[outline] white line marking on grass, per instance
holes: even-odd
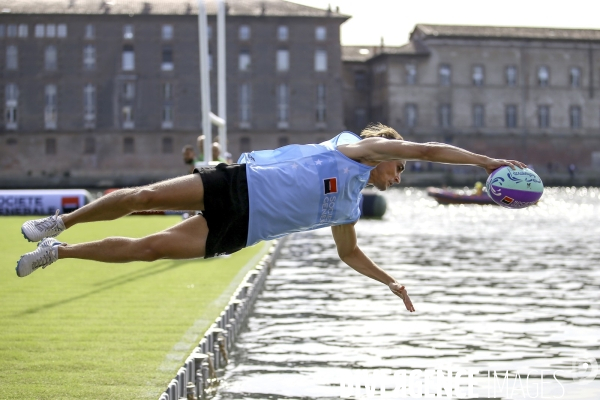
[[[254,267],[267,252],[273,243],[264,241],[263,248],[243,266],[220,296],[209,305],[206,312],[201,316],[194,323],[185,333],[180,340],[173,347],[159,366],[157,371],[166,372],[171,371],[175,374],[179,367],[183,366],[183,362],[190,353],[190,348],[198,343],[200,336],[205,333],[206,326],[211,324],[210,317],[215,307],[227,302],[234,292],[247,272]]]

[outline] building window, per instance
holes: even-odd
[[[7,28],[7,36],[10,37],[16,37],[17,35],[17,25],[15,24],[9,24]]]
[[[477,65],[473,66],[473,73],[472,78],[474,87],[475,86],[483,86],[484,80],[484,69],[482,65]]]
[[[289,108],[289,90],[287,84],[279,84],[277,88],[277,95],[278,127],[283,129],[288,128]]]
[[[550,110],[549,106],[545,105],[543,105],[538,107],[538,127],[541,128],[548,128],[550,125]]]
[[[282,26],[279,26],[277,30],[277,39],[280,41],[287,41],[289,37],[289,31],[287,26]]]
[[[125,137],[123,140],[123,152],[126,154],[133,154],[135,151],[135,145],[134,138],[132,137]]]
[[[213,34],[213,30],[211,25],[207,25],[207,35],[209,42],[212,38]]]
[[[540,66],[538,69],[538,83],[540,87],[545,87],[549,85],[549,68],[546,66]]]
[[[92,84],[86,84],[84,87],[84,97],[83,101],[84,109],[84,128],[95,128],[96,112],[96,87]]]
[[[56,85],[45,85],[45,100],[44,121],[45,129],[50,130],[55,130],[57,127],[57,89]]]
[[[413,128],[417,126],[417,105],[415,104],[406,104],[405,107],[405,126],[408,128]]]
[[[174,69],[173,56],[173,52],[171,47],[168,46],[163,48],[162,53],[162,57],[161,70],[164,71],[171,71]]]
[[[85,31],[84,38],[87,39],[94,39],[95,37],[95,29],[94,25],[90,24],[87,24],[85,27]]]
[[[134,115],[133,108],[131,105],[127,105],[122,107],[122,114],[123,128],[126,129],[132,129],[135,127],[134,120]]]
[[[484,106],[480,104],[477,104],[473,106],[473,126],[476,128],[480,128],[484,127]]]
[[[4,24],[0,24],[0,38],[3,38],[5,35],[5,26]]]
[[[133,71],[135,68],[135,56],[134,49],[133,45],[128,44],[123,46],[122,59],[122,70],[125,71]]]
[[[320,26],[319,26],[315,28],[315,39],[318,41],[322,41],[326,40],[327,30],[326,32],[326,27]]]
[[[250,39],[250,27],[247,25],[241,25],[239,28],[239,33],[238,31],[239,36],[239,40],[246,41]]]
[[[354,73],[354,77],[355,89],[358,91],[363,91],[367,90],[367,75],[366,71],[355,71]]]
[[[57,69],[57,50],[55,46],[51,45],[46,47],[45,52],[45,69],[48,71],[53,71]]]
[[[581,116],[581,107],[579,106],[571,106],[570,109],[570,127],[573,129],[578,129],[582,127]]]
[[[516,128],[517,126],[517,106],[515,105],[507,105],[505,109],[506,125],[507,128]]]
[[[56,25],[54,24],[47,24],[46,27],[46,37],[51,38],[57,37],[56,36]]]
[[[387,84],[386,73],[387,69],[387,65],[384,63],[378,63],[373,67],[374,77],[374,86],[377,87],[383,88]]]
[[[123,85],[123,97],[128,100],[132,100],[135,96],[135,83],[133,82],[125,82]]]
[[[240,127],[248,127],[250,120],[250,87],[248,83],[244,83],[240,85],[239,94],[240,108],[239,117]]]
[[[168,24],[170,25],[163,25],[162,28],[162,35],[161,35],[163,40],[172,40],[173,38],[173,32],[174,34],[173,25]]]
[[[327,51],[325,50],[316,50],[315,53],[315,60],[314,65],[315,71],[321,72],[326,71],[327,71]]]
[[[28,25],[24,24],[20,24],[18,27],[18,37],[23,38],[27,38],[28,36]]]
[[[358,109],[355,109],[354,118],[355,116],[355,127],[359,129],[357,130],[362,130],[366,125],[368,121],[367,120],[367,113],[365,109],[361,108]]]
[[[173,94],[172,83],[167,82],[163,84],[163,100],[162,121],[161,125],[163,129],[173,129],[173,104],[172,106]]]
[[[67,36],[67,25],[65,24],[59,24],[57,27],[57,37],[62,38],[66,38]]]
[[[134,29],[133,25],[127,24],[129,25],[124,25],[123,30],[123,39],[130,40],[132,40],[134,37]]]
[[[173,99],[173,87],[172,83],[168,82],[167,82],[163,84],[163,96],[165,101],[172,101]]]
[[[384,113],[384,106],[382,105],[378,105],[380,106],[375,106],[371,107],[370,112],[370,118],[373,120],[378,121],[382,121],[382,123],[387,123],[387,117]]]
[[[580,87],[581,85],[581,69],[577,67],[573,67],[571,68],[570,69],[570,83],[571,87],[576,88]]]
[[[288,71],[289,69],[289,51],[287,50],[277,50],[277,71],[282,72]]]
[[[18,68],[18,49],[16,45],[9,45],[6,49],[6,69],[9,70],[17,70]]]
[[[439,109],[439,123],[440,127],[445,128],[449,128],[452,126],[451,115],[451,106],[448,104],[442,104]]]
[[[91,45],[85,45],[83,51],[83,68],[86,70],[94,70],[96,66],[96,51],[95,46]]]
[[[45,143],[45,154],[48,155],[55,155],[56,153],[56,139],[54,138],[46,138]]]
[[[250,53],[247,51],[244,50],[239,53],[239,70],[242,71],[247,71],[251,68],[250,67],[251,60]]]
[[[406,72],[406,84],[409,85],[415,85],[417,82],[417,70],[415,65],[413,64],[406,64],[405,68]]]
[[[84,139],[84,148],[83,150],[84,154],[95,154],[96,152],[96,141],[94,137],[87,137],[85,138]]]
[[[162,129],[172,129],[173,127],[173,106],[169,104],[165,104],[163,105],[162,116],[162,121],[161,125]]]
[[[17,129],[17,125],[18,95],[18,88],[16,84],[8,83],[5,87],[5,128],[9,130],[13,130]]]
[[[318,84],[317,87],[316,110],[316,123],[326,123],[326,84]]]
[[[446,64],[442,64],[439,68],[439,75],[440,85],[445,86],[449,86],[451,83],[451,69],[450,65]]]
[[[43,24],[36,24],[34,30],[34,36],[37,38],[44,38],[45,36],[45,25]]]
[[[170,137],[163,137],[162,140],[162,153],[165,154],[172,154],[173,152],[173,139]]]
[[[241,139],[240,137],[240,152],[242,153],[246,153],[252,151],[250,138],[246,137],[242,137]]]
[[[507,87],[508,86],[516,86],[517,82],[517,67],[515,66],[507,66],[505,70],[506,80]]]

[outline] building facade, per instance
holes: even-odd
[[[453,143],[472,150],[503,157],[514,157],[546,169],[561,168],[573,163],[582,168],[600,166],[600,30],[572,30],[568,29],[417,25],[411,34],[409,44],[399,47],[377,47],[355,46],[344,48],[344,74],[345,122],[349,128],[358,129],[367,121],[380,121],[396,128],[405,138],[418,141],[432,140]]]
[[[0,89],[4,97],[4,117],[0,124],[0,181],[4,187],[37,185],[104,186],[145,183],[185,173],[180,152],[185,143],[194,145],[201,130],[197,3],[184,1],[153,0],[120,2],[96,0],[52,0],[36,1],[24,0],[17,2],[0,1]],[[226,21],[226,49],[228,148],[235,159],[243,151],[325,139],[343,128],[341,77],[341,53],[339,27],[348,17],[330,10],[321,10],[279,0],[241,0],[228,2]],[[210,52],[212,109],[216,111],[216,2],[208,2],[208,34]]]

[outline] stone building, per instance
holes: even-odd
[[[367,46],[348,46],[343,48],[344,70],[344,107],[345,123],[348,128],[359,130],[368,121],[380,121],[396,128],[407,139],[418,141],[432,140],[452,143],[476,151],[504,157],[515,157],[544,169],[563,168],[574,162],[580,169],[600,164],[600,30],[459,26],[418,24],[410,35],[409,43],[401,47]]]
[[[193,144],[201,133],[197,2],[185,0],[0,0],[0,91],[3,95],[4,118],[0,122],[0,186],[108,186],[139,184],[186,173],[180,153],[184,144]],[[228,146],[235,159],[242,151],[275,147],[289,143],[322,140],[343,129],[341,74],[341,53],[339,27],[348,17],[336,11],[317,9],[280,0],[234,0],[227,3],[226,29]],[[207,2],[211,77],[212,110],[216,109],[216,1]]]

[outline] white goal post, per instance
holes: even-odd
[[[219,135],[218,133],[219,142],[222,154],[227,152],[226,96],[225,39],[225,2],[222,0],[217,0],[217,64],[218,116],[211,112],[211,105],[210,86],[207,17],[205,4],[205,0],[198,0],[198,24],[199,44],[200,76],[202,128],[203,135],[205,136],[204,144],[204,164],[208,164],[212,157],[212,124],[218,126]]]

